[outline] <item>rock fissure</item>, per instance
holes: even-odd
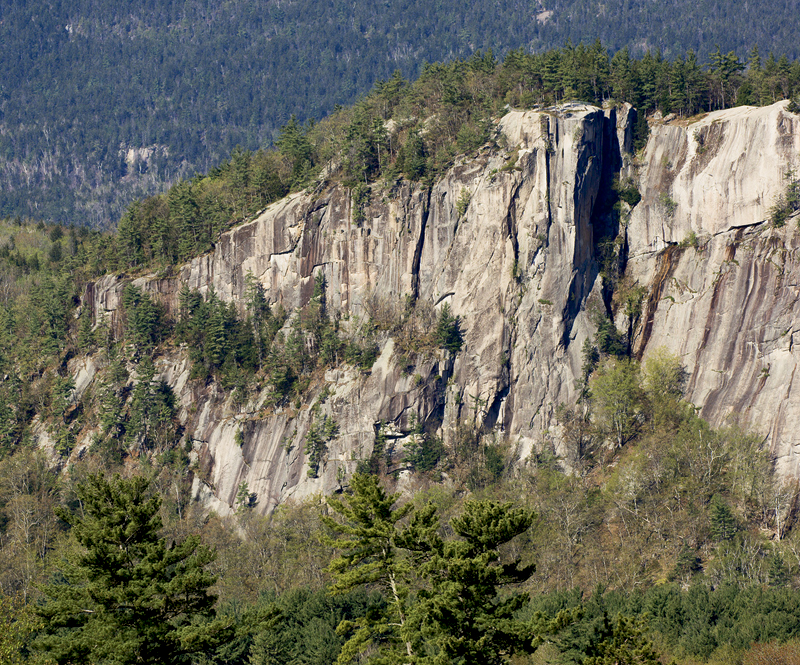
[[[432,188],[428,188],[426,194],[424,206],[421,212],[420,227],[419,233],[414,251],[411,269],[412,280],[411,287],[411,295],[414,301],[418,300],[419,292],[420,264],[426,237],[426,228],[430,211]]]

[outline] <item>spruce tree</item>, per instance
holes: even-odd
[[[169,544],[158,535],[162,525],[159,515],[160,498],[148,495],[148,481],[140,477],[125,480],[116,475],[110,480],[99,474],[89,478],[76,489],[82,508],[80,515],[61,509],[57,514],[72,527],[70,534],[77,546],[77,553],[68,561],[55,581],[43,588],[44,601],[36,610],[44,625],[35,646],[56,663],[92,663],[96,665],[176,665],[190,662],[190,655],[212,648],[228,636],[230,630],[223,622],[214,620],[215,596],[208,591],[216,579],[205,569],[215,555],[194,536]]]
[[[712,535],[715,540],[719,542],[731,540],[738,530],[736,520],[730,508],[719,495],[714,495],[711,501],[709,509],[709,516]]]
[[[460,327],[460,317],[452,315],[449,305],[445,302],[440,311],[435,332],[435,341],[440,347],[456,353],[460,350],[463,344],[463,336]]]

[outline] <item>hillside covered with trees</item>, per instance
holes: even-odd
[[[765,104],[798,94],[799,63],[752,54],[747,64],[719,51],[705,68],[689,53],[673,61],[621,51],[612,57],[599,43],[537,54],[513,50],[500,62],[487,52],[447,64],[428,65],[413,83],[394,75],[358,103],[314,124],[290,118],[279,130],[274,151],[236,150],[228,161],[159,195],[143,198],[127,208],[115,233],[6,218],[0,225],[0,621],[0,656],[13,663],[68,662],[324,663],[339,662],[575,663],[593,665],[617,662],[739,663],[788,662],[798,653],[800,557],[796,483],[778,475],[761,438],[734,425],[714,429],[685,401],[685,370],[679,358],[662,352],[641,362],[631,354],[630,337],[602,315],[584,349],[579,400],[559,407],[559,420],[575,458],[562,460],[547,445],[520,461],[510,440],[465,418],[451,446],[420,427],[401,456],[378,428],[372,449],[337,496],[282,507],[262,516],[246,483],[239,488],[235,516],[221,518],[190,499],[192,481],[203,476],[190,435],[179,423],[173,388],[155,374],[157,360],[186,353],[195,385],[219,389],[239,409],[255,391],[269,392],[264,409],[312,409],[309,389],[327,370],[347,366],[369,373],[379,341],[393,339],[398,361],[463,351],[459,317],[408,298],[399,309],[375,307],[362,327],[352,328],[328,305],[328,284],[318,276],[308,301],[295,312],[268,304],[262,287],[251,280],[242,309],[186,286],[171,313],[141,287],[125,284],[120,327],[94,326],[82,301],[88,285],[111,271],[132,279],[149,271],[168,277],[179,263],[208,251],[225,231],[292,191],[339,182],[351,191],[354,224],[366,226],[372,182],[430,184],[461,156],[498,148],[492,122],[510,105],[524,108],[572,99],[629,101],[642,111],[688,115],[738,104]],[[310,475],[337,428],[335,419],[317,417],[304,442]],[[70,362],[91,355],[101,368],[97,381],[77,399]],[[786,225],[800,209],[795,178],[790,180],[774,226]],[[634,183],[615,183],[613,212],[638,202]],[[636,290],[630,288],[614,307],[636,307]],[[638,123],[635,141],[645,143],[649,125]],[[91,432],[91,443],[78,455],[74,447]],[[35,445],[43,437],[52,443],[46,453]],[[613,260],[603,267],[614,285]]]
[[[372,4],[293,2],[133,2],[122,8],[111,2],[6,2],[0,26],[2,80],[0,84],[0,214],[75,225],[107,226],[116,222],[132,200],[165,190],[169,184],[207,171],[229,157],[237,144],[250,151],[270,145],[293,113],[302,122],[321,119],[339,104],[349,104],[397,71],[408,79],[421,75],[425,62],[451,61],[491,49],[501,57],[519,47],[534,53],[600,38],[612,55],[627,45],[637,58],[646,52],[673,62],[691,48],[701,64],[718,48],[744,62],[755,45],[766,60],[769,53],[794,59],[800,55],[794,22],[783,19],[798,14],[797,0],[782,2],[634,2],[618,4],[565,0],[528,3],[504,2],[482,5],[398,3]]]

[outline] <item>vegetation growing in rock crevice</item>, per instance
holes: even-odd
[[[784,174],[784,178],[786,182],[785,189],[778,197],[774,204],[769,210],[769,218],[773,226],[777,228],[784,226],[786,222],[789,218],[800,210],[800,177],[796,168],[789,168]]]

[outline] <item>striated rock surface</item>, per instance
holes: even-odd
[[[800,477],[800,384],[796,383],[800,350],[794,343],[799,340],[800,254],[796,220],[790,220],[784,228],[774,229],[769,222],[769,209],[786,186],[785,171],[800,168],[800,116],[786,111],[787,101],[763,108],[743,107],[709,114],[695,123],[654,127],[638,175],[642,201],[633,211],[627,231],[630,253],[627,271],[631,278],[648,287],[649,294],[635,346],[640,356],[661,345],[681,356],[690,375],[687,397],[701,409],[700,414],[717,426],[736,419],[765,435],[784,473]]]
[[[735,414],[767,435],[787,472],[797,474],[800,404],[796,396],[795,305],[798,295],[796,224],[774,231],[766,222],[767,210],[783,186],[782,173],[799,159],[800,119],[780,104],[761,109],[744,108],[711,114],[694,123],[656,126],[639,162],[629,154],[635,111],[626,106],[617,113],[578,104],[542,112],[509,112],[498,124],[508,150],[484,149],[461,160],[428,190],[403,182],[388,190],[375,185],[361,225],[355,224],[349,191],[338,185],[291,196],[271,206],[256,219],[224,234],[214,250],[182,267],[176,277],[136,279],[175,313],[181,284],[241,303],[248,272],[265,286],[270,301],[292,309],[308,302],[318,270],[326,276],[328,306],[356,325],[375,301],[400,304],[407,295],[438,308],[446,302],[461,319],[465,345],[454,357],[444,350],[419,359],[412,375],[405,375],[396,361],[393,341],[386,337],[371,373],[342,366],[312,384],[307,402],[268,410],[261,395],[239,410],[218,388],[189,380],[189,365],[179,350],[158,360],[159,371],[180,399],[182,423],[193,440],[198,464],[194,490],[220,512],[232,511],[240,482],[258,495],[259,510],[265,511],[286,500],[334,490],[371,451],[379,423],[400,448],[415,417],[449,440],[461,418],[472,419],[511,438],[521,458],[550,437],[560,454],[568,455],[556,432],[554,414],[558,403],[575,401],[583,341],[594,334],[593,312],[606,309],[598,247],[619,233],[610,214],[612,177],[620,173],[636,182],[643,196],[621,233],[627,280],[649,290],[634,342],[639,357],[662,345],[680,354],[690,375],[689,397],[713,423]],[[308,478],[303,443],[317,402],[319,413],[333,416],[340,425],[316,478]],[[106,276],[86,292],[97,320],[107,316],[115,327],[124,279]],[[679,242],[695,237],[694,246],[679,247]],[[245,444],[235,443],[240,429]]]

